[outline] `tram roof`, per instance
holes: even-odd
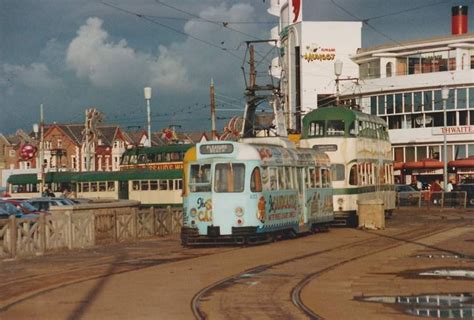
[[[29,174],[20,174],[12,175],[7,179],[7,183],[20,185],[21,184],[35,184],[39,183],[38,176],[36,173],[31,173]],[[62,183],[69,182],[73,176],[77,174],[77,172],[49,172],[45,174],[45,183]]]
[[[148,170],[138,169],[136,170],[101,172],[49,172],[45,174],[45,182],[50,183],[86,182],[91,181],[117,181],[142,180],[165,179],[178,179],[182,178],[182,170]],[[10,184],[16,185],[31,184],[38,184],[39,182],[36,174],[18,174],[16,175],[12,175],[6,180]]]
[[[358,110],[353,109],[343,106],[335,106],[333,107],[324,107],[313,110],[306,115],[303,119],[303,124],[306,125],[313,121],[320,120],[343,120],[347,122],[357,120],[364,120],[385,125],[386,124],[383,119],[376,116],[365,113]]]
[[[157,146],[150,147],[146,147],[142,146],[138,147],[135,147],[131,149],[127,149],[124,153],[124,155],[127,154],[154,154],[159,153],[187,151],[189,148],[193,146],[193,144],[173,144],[169,145]]]

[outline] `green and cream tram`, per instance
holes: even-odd
[[[312,111],[303,118],[303,130],[300,142],[300,146],[304,148],[313,148],[327,153],[332,163],[332,181],[334,190],[333,203],[336,221],[341,224],[346,223],[353,225],[357,220],[358,202],[366,200],[378,199],[383,200],[385,211],[389,214],[395,207],[395,198],[392,151],[386,124],[381,118],[374,116],[346,107],[332,107],[320,108]]]

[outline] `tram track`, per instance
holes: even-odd
[[[438,234],[442,233],[452,228],[452,225],[445,225],[434,225],[422,230],[416,227],[391,235],[388,237],[374,233],[372,237],[322,250],[316,251],[252,268],[240,273],[227,277],[204,288],[195,294],[191,302],[191,309],[196,319],[207,319],[209,315],[206,312],[203,307],[203,302],[209,303],[213,295],[220,294],[224,295],[223,291],[227,290],[231,287],[241,283],[239,280],[248,275],[263,277],[265,273],[269,274],[274,273],[268,277],[283,277],[275,271],[277,267],[288,266],[296,262],[317,257],[323,258],[327,255],[344,252],[346,250],[353,251],[360,246],[360,254],[353,255],[321,268],[314,272],[304,275],[293,287],[289,293],[292,304],[306,317],[312,319],[322,319],[322,317],[309,308],[301,299],[301,293],[305,286],[314,279],[323,274],[351,262],[384,252],[409,243]],[[238,311],[234,312],[229,310],[225,313],[236,315]],[[379,249],[369,249],[378,246]],[[245,313],[239,315],[245,317]]]
[[[193,252],[184,248],[175,250],[167,250],[159,254],[149,254],[137,256],[128,256],[125,254],[120,254],[108,257],[85,259],[80,263],[65,267],[61,271],[59,266],[52,266],[50,270],[45,270],[40,272],[13,278],[11,280],[5,279],[0,286],[0,313],[6,310],[12,306],[37,296],[48,293],[50,291],[92,280],[109,277],[114,275],[131,272],[166,264],[193,259],[214,254],[213,250],[206,252]],[[225,250],[237,250],[235,248]]]

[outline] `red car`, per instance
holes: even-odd
[[[49,214],[48,212],[40,211],[33,206],[32,204],[25,200],[13,199],[6,199],[3,201],[8,202],[14,205],[24,213],[22,214],[36,214],[38,215],[43,212],[47,214]]]

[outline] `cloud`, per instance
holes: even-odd
[[[76,37],[71,42],[67,50],[66,59],[67,66],[76,72],[79,78],[89,80],[94,86],[102,87],[128,86],[137,84],[141,86],[152,83],[160,85],[162,90],[179,90],[190,82],[186,68],[181,64],[181,60],[170,55],[165,47],[160,47],[160,56],[156,58],[148,54],[141,53],[128,46],[126,39],[115,43],[109,39],[109,35],[102,27],[103,21],[98,18],[88,18],[85,25],[80,27]]]
[[[62,80],[53,75],[46,64],[42,63],[33,63],[28,66],[7,64],[3,64],[0,71],[0,85],[7,85],[12,89],[19,85],[23,85],[29,88],[43,90],[44,89],[52,89],[59,88],[63,86]]]

